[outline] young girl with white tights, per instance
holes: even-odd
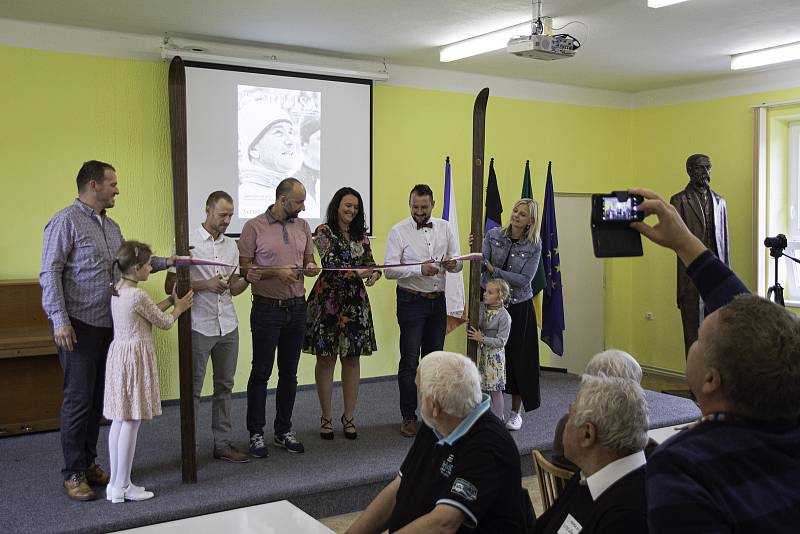
[[[504,307],[510,296],[510,289],[508,284],[504,279],[490,279],[486,284],[480,308],[479,330],[469,326],[467,337],[479,343],[480,347],[477,364],[481,379],[481,389],[491,397],[492,412],[503,422],[504,403],[503,392],[506,382],[505,359],[505,347],[511,327],[511,317]]]
[[[131,483],[131,471],[140,422],[161,414],[161,407],[156,354],[152,334],[152,325],[167,330],[180,315],[192,305],[192,290],[179,299],[174,292],[168,299],[156,304],[143,289],[138,288],[138,283],[146,281],[152,269],[150,262],[151,250],[146,244],[128,240],[120,248],[112,266],[112,280],[118,268],[121,276],[113,291],[111,307],[114,327],[114,338],[108,351],[105,381],[104,416],[112,421],[109,433],[109,447],[111,478],[106,491],[107,499],[114,503],[121,503],[126,500],[140,501],[152,498],[155,494]],[[172,306],[171,314],[163,313]]]

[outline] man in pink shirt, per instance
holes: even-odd
[[[245,223],[239,239],[240,266],[248,272],[247,278],[252,284],[253,303],[250,317],[253,349],[253,362],[247,388],[247,425],[250,435],[249,453],[255,458],[264,458],[269,455],[264,439],[266,386],[271,374],[277,349],[278,378],[274,427],[274,443],[290,452],[303,453],[304,448],[292,430],[291,418],[296,394],[298,363],[305,331],[306,309],[303,276],[315,276],[320,272],[314,261],[310,225],[297,215],[305,209],[306,190],[296,178],[286,178],[278,184],[275,193],[276,201],[266,211]]]

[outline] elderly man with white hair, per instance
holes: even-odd
[[[397,476],[372,502],[347,532],[354,533],[397,532],[520,532],[524,530],[529,501],[522,488],[519,451],[500,420],[491,413],[489,396],[481,394],[479,373],[474,363],[461,354],[438,351],[429,354],[420,361],[416,376],[420,414],[423,422]]]
[[[625,378],[641,384],[643,373],[641,367],[634,357],[624,351],[617,349],[609,349],[594,355],[587,364],[584,374],[595,376],[603,376]],[[553,449],[551,460],[556,465],[576,472],[579,468],[564,456],[563,432],[570,414],[565,414],[558,422],[555,429],[552,449]],[[650,438],[645,448],[645,455],[648,456],[658,444]]]
[[[581,387],[571,407],[564,433],[565,455],[580,468],[581,472],[575,474],[555,503],[536,522],[534,533],[647,533],[647,507],[645,495],[645,457],[643,449],[648,440],[647,405],[644,392],[639,384],[627,378],[583,375]]]

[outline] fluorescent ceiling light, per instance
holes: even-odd
[[[689,0],[648,0],[647,5],[651,8],[659,8],[684,2]]]
[[[800,42],[796,42],[789,44],[737,54],[731,56],[731,70],[737,70],[751,68],[796,60],[800,59]]]
[[[530,21],[522,23],[444,46],[440,50],[440,62],[449,62],[505,48],[510,38],[525,34],[530,34],[531,28],[531,24]]]

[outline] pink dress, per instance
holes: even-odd
[[[114,337],[108,352],[105,379],[105,391],[103,415],[110,420],[137,420],[150,419],[161,414],[161,404],[157,361],[152,333],[152,324],[164,330],[169,329],[174,321],[172,315],[162,312],[143,289],[127,287],[119,290],[119,296],[113,296],[111,306],[114,328]]]

